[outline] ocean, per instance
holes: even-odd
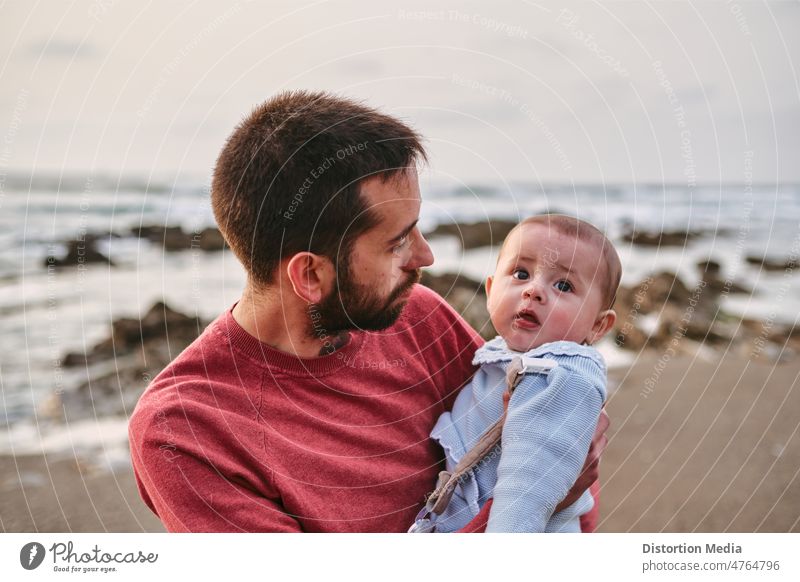
[[[16,438],[0,438],[0,451],[19,443],[42,433],[33,430],[37,407],[56,390],[69,390],[85,378],[85,371],[65,368],[59,362],[67,352],[84,352],[109,335],[112,320],[122,317],[140,317],[160,299],[175,309],[210,321],[237,299],[245,281],[244,271],[230,252],[179,251],[166,253],[158,244],[134,236],[130,231],[144,225],[178,225],[191,234],[214,224],[206,184],[154,185],[138,179],[115,180],[107,178],[35,179],[20,177],[6,181],[0,200],[0,425],[15,429]],[[546,211],[573,214],[604,229],[616,244],[624,265],[623,285],[633,285],[651,273],[666,271],[678,273],[689,286],[699,280],[698,262],[711,259],[721,264],[721,275],[754,290],[752,294],[726,296],[721,308],[733,314],[781,323],[795,322],[800,311],[800,274],[797,269],[768,272],[745,258],[763,256],[778,261],[796,260],[800,250],[800,185],[734,184],[696,186],[647,184],[629,185],[506,184],[499,186],[436,183],[422,174],[423,201],[419,227],[426,233],[443,223],[519,218]],[[493,271],[496,247],[462,251],[458,239],[437,237],[429,239],[436,259],[432,272],[460,272],[479,281]],[[102,235],[96,247],[113,260],[116,266],[90,264],[81,269],[47,270],[46,256],[65,254],[67,240],[93,234]],[[683,246],[655,247],[632,245],[621,238],[631,228],[645,232],[698,231],[704,234]]]

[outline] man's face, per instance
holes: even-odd
[[[512,350],[524,352],[548,342],[564,340],[580,343],[589,338],[602,306],[601,279],[604,267],[600,251],[593,245],[542,225],[523,225],[511,234],[505,244],[494,275],[487,283],[487,304],[494,327]]]
[[[378,224],[355,240],[348,260],[338,259],[337,287],[315,307],[320,316],[319,325],[330,332],[355,329],[375,331],[387,328],[396,321],[409,297],[412,288],[419,278],[419,269],[433,263],[433,257],[430,248],[417,227],[421,202],[416,170],[412,168],[384,182],[381,177],[369,178],[361,183],[361,194],[369,210],[378,217]]]

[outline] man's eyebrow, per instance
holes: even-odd
[[[398,242],[406,236],[415,228],[417,224],[419,219],[417,219],[408,226],[401,232],[396,236],[388,241],[388,244],[392,244]]]

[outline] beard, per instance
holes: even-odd
[[[349,263],[337,275],[337,287],[319,303],[311,305],[309,311],[313,314],[309,336],[319,336],[321,332],[334,335],[340,332],[353,330],[374,331],[384,330],[396,322],[405,306],[405,301],[396,300],[414,286],[420,279],[419,269],[409,273],[408,278],[400,284],[385,298],[376,294],[371,286],[358,283],[354,278]]]

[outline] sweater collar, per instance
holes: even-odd
[[[274,348],[252,336],[234,319],[232,312],[236,302],[227,311],[220,316],[214,325],[215,329],[229,341],[231,347],[251,359],[259,366],[270,369],[275,374],[304,377],[317,377],[333,373],[345,366],[360,349],[364,341],[364,333],[356,332],[351,332],[349,342],[331,355],[308,358],[303,358]]]

